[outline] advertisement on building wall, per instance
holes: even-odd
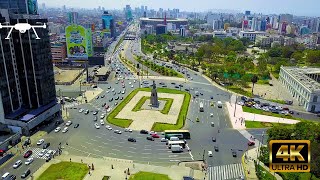
[[[67,50],[67,54],[69,58],[82,58],[80,59],[88,58],[87,41],[87,28],[86,30],[83,26],[77,25],[71,25],[66,27],[66,38]]]
[[[28,10],[29,14],[38,14],[37,0],[27,0]]]

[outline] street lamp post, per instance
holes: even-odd
[[[264,132],[263,130],[261,138],[261,142],[259,143],[257,155],[257,166],[259,163],[259,159],[258,158],[260,155],[260,150],[262,143],[263,145],[264,136]]]
[[[237,97],[236,95],[235,104],[234,112],[234,116],[235,118],[236,110],[236,105],[237,101]]]

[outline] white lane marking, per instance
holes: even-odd
[[[84,142],[84,143],[92,145],[92,143],[88,142]]]
[[[119,151],[121,150],[115,149],[111,149],[114,151]]]
[[[109,144],[105,142],[104,142],[101,143],[107,145]]]
[[[153,154],[151,153],[140,153],[143,154]]]
[[[147,151],[148,150],[153,150],[151,149],[143,149]]]
[[[132,149],[137,149],[134,147],[128,147]]]
[[[99,146],[97,147],[104,148],[104,146],[103,146]]]
[[[81,147],[87,149],[87,147],[82,145],[81,146]]]
[[[107,153],[111,155],[117,155],[114,153]]]
[[[94,149],[93,148],[94,151],[101,152],[100,150]]]
[[[92,139],[89,140],[97,142],[96,141],[98,140]]]
[[[102,138],[103,137],[98,136],[94,136],[98,138]]]
[[[133,154],[137,152],[130,151],[126,151],[129,153],[133,153]]]

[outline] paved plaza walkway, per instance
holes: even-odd
[[[52,164],[58,163],[62,161],[70,161],[70,157],[72,162],[81,162],[85,163],[89,165],[94,165],[94,170],[91,170],[90,173],[85,176],[84,180],[101,180],[105,176],[111,176],[110,180],[120,180],[129,179],[129,176],[140,171],[144,171],[157,173],[166,174],[172,179],[181,179],[185,176],[189,176],[191,175],[196,179],[203,179],[205,175],[203,171],[197,170],[192,170],[191,168],[182,166],[175,165],[164,167],[145,164],[140,164],[127,160],[118,159],[112,158],[96,158],[67,155],[63,154],[63,155],[55,157],[54,159],[49,162],[44,164],[41,168],[33,174],[35,180]],[[129,168],[129,175],[127,173]]]
[[[178,118],[179,113],[181,108],[184,97],[184,94],[180,94],[158,93],[158,97],[161,98],[169,98],[174,99],[169,112],[168,114],[163,114],[159,111],[147,110],[142,110],[135,112],[131,111],[143,96],[149,96],[152,94],[149,92],[139,91],[124,108],[120,111],[116,117],[116,118],[123,119],[132,119],[133,121],[130,126],[129,128],[133,130],[142,130],[140,129],[150,130],[155,122],[160,122],[164,123],[175,124]]]

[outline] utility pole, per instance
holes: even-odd
[[[259,159],[258,159],[260,155],[260,150],[262,143],[263,145],[264,133],[266,132],[263,131],[262,133],[261,140],[258,147],[257,156],[257,166],[259,163]]]

